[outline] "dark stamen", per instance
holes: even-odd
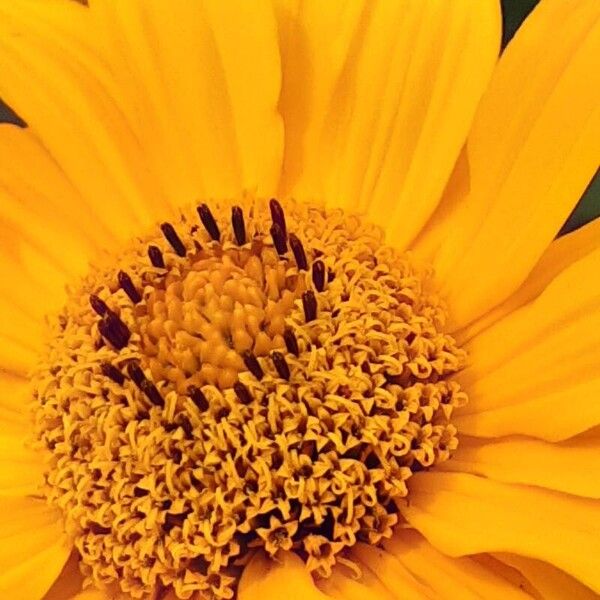
[[[255,355],[250,351],[246,351],[241,355],[247,368],[254,376],[258,381],[262,380],[264,373]]]
[[[241,246],[246,243],[246,235],[244,218],[242,209],[238,206],[234,206],[232,209],[232,218],[231,216],[233,230],[234,232],[237,244]]]
[[[141,389],[141,385],[146,379],[145,375],[138,362],[133,361],[127,364],[127,371],[130,378],[135,383],[137,387]]]
[[[110,342],[113,347],[120,350],[127,346],[130,336],[130,332],[126,324],[122,322],[120,318],[116,314],[111,311],[107,311],[104,317],[100,322],[98,326],[100,332],[103,337]]]
[[[279,375],[282,379],[289,380],[290,376],[290,370],[284,355],[277,351],[274,351],[271,355],[272,360],[275,367]]]
[[[292,329],[286,328],[284,331],[283,337],[286,345],[287,350],[292,354],[299,357],[299,349],[297,339]]]
[[[185,257],[186,253],[186,250],[184,245],[177,233],[171,224],[165,221],[160,227],[162,231],[164,236],[178,256]]]
[[[92,294],[89,298],[89,301],[92,308],[99,316],[104,316],[108,312],[110,312],[105,302],[100,299],[97,295]]]
[[[320,292],[324,291],[325,281],[325,267],[322,261],[318,260],[312,264],[312,278],[315,288]]]
[[[138,304],[142,299],[141,295],[135,287],[129,275],[123,271],[119,271],[118,276],[118,281],[120,286],[125,292],[130,299],[134,304]]]
[[[285,235],[282,230],[280,225],[274,222],[270,229],[270,231],[273,241],[275,247],[277,252],[280,256],[286,253],[287,249],[287,245]]]
[[[189,386],[187,391],[189,396],[200,411],[204,412],[209,408],[209,404],[203,392],[197,387],[192,385]]]
[[[209,234],[213,240],[220,241],[220,231],[218,226],[210,209],[207,204],[201,204],[197,209],[198,214],[202,223]]]
[[[101,369],[102,373],[116,383],[120,385],[124,383],[125,378],[123,374],[114,366],[109,363],[105,362],[101,364]]]
[[[289,237],[290,246],[292,250],[299,270],[307,270],[308,266],[305,252],[301,241],[295,234],[291,233]]]
[[[238,381],[234,384],[233,388],[237,396],[241,403],[246,405],[252,403],[252,397],[247,387],[242,383]]]
[[[156,406],[164,406],[164,400],[156,386],[150,381],[146,379],[141,383],[140,389],[146,396],[150,402]]]
[[[165,268],[164,259],[162,253],[158,247],[151,244],[148,248],[148,255],[150,259],[152,265],[157,268]]]
[[[278,224],[282,231],[284,240],[286,239],[287,235],[287,231],[284,211],[281,205],[276,198],[272,198],[269,203],[272,220],[274,224]]]
[[[310,289],[302,294],[302,300],[305,317],[305,321],[309,322],[315,319],[317,314],[317,303],[315,295]]]

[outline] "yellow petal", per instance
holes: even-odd
[[[600,247],[600,217],[575,230],[553,241],[520,288],[505,301],[462,330],[455,333],[460,343],[464,344],[507,315],[538,297],[553,280],[570,267]]]
[[[239,600],[280,600],[284,589],[286,599],[293,600],[323,600],[328,597],[318,590],[304,564],[298,556],[290,552],[278,554],[278,560],[274,561],[261,552],[257,552],[244,570],[239,584],[238,595]]]
[[[0,496],[22,496],[38,492],[43,481],[44,465],[43,458],[40,452],[33,450],[25,446],[31,432],[10,430],[0,413]]]
[[[5,371],[14,375],[27,376],[31,367],[35,364],[36,354],[28,348],[23,346],[20,342],[2,335],[0,338],[0,371]]]
[[[600,499],[600,441],[585,439],[553,444],[537,440],[521,438],[506,438],[498,440],[483,440],[461,436],[458,450],[454,452],[452,459],[439,465],[440,470],[462,472],[485,476],[498,481],[539,486],[575,495]]]
[[[60,274],[52,273],[51,265],[28,245],[11,231],[5,231],[0,241],[0,371],[5,370],[25,377],[36,361],[42,338],[42,316],[44,312],[60,305],[64,297],[62,286],[64,279]],[[2,227],[0,222],[0,234],[2,234]]]
[[[42,315],[63,302],[65,281],[85,270],[88,261],[102,246],[110,247],[114,240],[83,198],[77,194],[63,172],[31,132],[14,127],[1,126],[0,131],[0,187],[2,196],[0,206],[0,301],[0,334],[23,343],[28,347],[37,347]]]
[[[168,197],[179,202],[189,202],[201,196],[208,197],[239,193],[242,188],[256,188],[262,193],[273,194],[280,169],[283,144],[283,127],[277,108],[280,89],[280,71],[276,24],[271,5],[265,0],[251,3],[209,2],[201,3],[182,0],[166,3],[161,0],[123,2],[119,3],[101,0],[92,4],[92,11],[98,18],[110,43],[117,53],[112,66],[120,84],[126,89],[139,116],[136,129],[153,167],[162,176],[161,180]]]
[[[24,314],[21,309],[0,296],[0,370],[10,371],[18,375],[26,376],[29,370],[35,363],[42,338],[42,332],[41,323],[37,323]]]
[[[80,598],[80,594],[83,584],[83,577],[78,567],[79,557],[78,553],[73,551],[57,578],[54,582],[52,586],[44,596],[42,600],[70,600],[74,598]],[[104,599],[104,596],[99,597]],[[93,596],[89,599],[92,600]]]
[[[366,211],[372,220],[388,229],[389,240],[401,248],[413,239],[436,205],[463,142],[477,104],[497,57],[500,28],[500,6],[494,0],[439,2],[429,0],[384,2],[298,2],[278,0],[276,4],[280,24],[283,70],[283,86],[280,106],[286,126],[286,143],[281,193],[322,199],[329,203]]]
[[[434,591],[412,575],[396,557],[382,549],[360,543],[352,547],[350,554],[351,559],[356,561],[362,569],[369,569],[390,593],[399,600],[421,600],[425,598],[436,598]]]
[[[72,2],[19,0],[2,7],[0,60],[3,70],[2,95],[26,121],[67,175],[77,192],[102,213],[103,222],[120,237],[128,237],[171,206],[194,201],[198,198],[237,193],[243,188],[258,188],[261,193],[273,193],[279,174],[283,142],[283,126],[276,107],[281,87],[276,22],[268,0],[247,4],[140,1],[121,3],[97,1],[88,9]]]
[[[462,600],[485,598],[491,600],[523,599],[530,597],[517,586],[508,581],[491,569],[485,567],[468,557],[458,558],[451,558],[438,551],[414,530],[399,529],[390,540],[384,541],[384,548],[396,558],[418,580],[426,583],[433,591],[436,598],[451,600],[458,598]]]
[[[66,21],[77,15],[80,29],[94,29],[90,12],[74,3],[34,3],[24,0],[2,5],[0,23],[0,67],[3,73],[0,92],[6,100],[25,120],[82,195],[96,206],[102,207],[105,224],[123,239],[139,231],[140,225],[152,223],[152,215],[147,208],[158,203],[156,189],[143,156],[139,142],[115,99],[103,84],[95,69],[77,55],[67,41],[58,44],[53,34],[54,20],[49,14],[58,12]]]
[[[469,393],[470,401],[456,419],[461,432],[485,437],[522,433],[537,436],[541,427],[545,439],[562,439],[566,435],[573,435],[599,424],[600,407],[585,394],[598,389],[600,376],[600,248],[588,254],[560,273],[536,299],[493,325],[470,341],[466,347],[471,365],[458,377]],[[554,412],[543,411],[527,423],[523,420],[533,416],[529,406],[545,406]]]
[[[105,232],[97,219],[89,214],[83,199],[75,193],[64,175],[29,130],[11,126],[0,126],[0,162],[3,166],[0,176],[0,222],[3,228],[14,231],[18,238],[45,253],[59,271],[72,277],[79,275],[98,246],[98,234]],[[104,246],[110,245],[111,239],[105,236],[101,241]],[[36,178],[31,177],[32,172],[36,172]]]
[[[55,226],[59,224],[68,232],[69,238],[79,245],[82,251],[90,255],[112,244],[114,240],[102,205],[93,206],[86,198],[79,193],[65,173],[31,130],[5,126],[0,126],[0,162],[3,167],[0,171],[0,185],[12,199],[26,210],[38,218]],[[36,177],[31,177],[32,172],[36,172]],[[16,211],[11,211],[14,217]]]
[[[560,0],[543,0],[533,11],[503,55],[479,107],[466,145],[465,156],[457,168],[447,194],[418,243],[421,250],[430,255],[449,300],[455,327],[464,326],[505,299],[520,286],[558,231],[596,171],[600,154],[600,71],[597,67],[597,58],[600,53],[600,4],[595,0],[579,0],[571,3]]]
[[[2,236],[0,243],[0,298],[4,301],[11,304],[16,310],[23,312],[37,320],[50,308],[63,301],[66,277],[48,255],[44,248],[38,247],[20,235],[18,229],[6,225],[0,220],[0,232]],[[5,330],[11,325],[3,324]]]
[[[547,357],[546,368],[555,362],[573,368],[572,375],[577,374],[577,356],[589,346],[592,350],[595,341],[593,327],[600,314],[600,286],[596,280],[600,273],[600,248],[563,273],[533,302],[512,313],[472,340],[466,347],[469,354],[469,367],[461,375],[461,382],[468,386],[481,382],[488,377],[494,377],[499,370],[517,368],[517,364],[524,369],[529,368],[531,378],[539,375],[544,363],[533,362],[525,363],[527,356],[540,351],[542,346],[556,351]],[[581,335],[577,346],[559,348],[558,337]],[[502,403],[493,398],[484,402],[471,404],[467,412],[474,412],[483,407],[492,407]],[[501,393],[512,394],[510,387],[505,385]],[[470,389],[471,395],[476,396],[475,390]],[[591,375],[597,375],[598,371],[592,371]],[[579,360],[588,360],[584,355]],[[517,386],[525,382],[517,381]],[[569,361],[572,356],[575,360]]]
[[[508,552],[546,561],[565,571],[596,591],[600,591],[600,502],[527,486],[504,484],[472,475],[457,473],[430,472],[416,474],[409,482],[409,501],[402,511],[409,523],[423,534],[433,545],[450,556],[461,556],[483,552]]]
[[[0,370],[0,408],[2,417],[9,426],[14,429],[16,427],[24,431],[29,428],[29,383],[27,379],[12,375]]]
[[[600,377],[580,384],[574,383],[567,388],[535,396],[531,399],[524,397],[517,403],[476,413],[453,417],[453,422],[462,433],[483,437],[491,437],[513,435],[526,435],[550,441],[559,441],[568,439],[589,429],[595,423],[600,423],[600,404],[589,400],[600,396]]]
[[[121,595],[117,596],[108,592],[103,591],[99,590],[91,589],[79,593],[71,598],[71,600],[125,600],[126,596]]]
[[[38,493],[39,487],[43,482],[44,462],[42,454],[38,451],[33,450],[25,443],[30,441],[31,433],[31,424],[29,414],[29,385],[27,380],[9,376],[0,372],[0,497],[8,496],[21,497],[25,495]]]
[[[367,568],[362,568],[361,576],[359,580],[355,579],[355,574],[348,573],[344,573],[341,568],[338,566],[334,568],[331,577],[319,579],[317,582],[318,587],[329,596],[338,600],[394,600],[398,597],[383,586],[380,580]]]
[[[533,585],[544,600],[592,600],[597,599],[598,595],[572,577],[550,565],[541,561],[511,554],[497,554],[497,558],[520,571]]]
[[[63,533],[60,515],[54,510],[47,507],[44,501],[28,497],[23,498],[0,498],[0,510],[4,517],[0,521],[0,562],[2,569],[0,576],[0,597],[15,600],[34,600],[43,596],[58,576],[70,553],[70,548]]]

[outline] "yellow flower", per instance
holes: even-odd
[[[0,597],[15,600],[140,598],[254,599],[595,598],[600,591],[600,220],[558,240],[553,239],[598,167],[600,155],[600,3],[596,0],[542,0],[499,60],[500,8],[497,0],[266,1],[90,0],[89,7],[69,0],[14,0],[0,5],[0,95],[27,122],[27,128],[0,125]]]

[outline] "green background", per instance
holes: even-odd
[[[589,186],[583,197],[563,227],[561,233],[573,230],[600,215],[600,170]],[[507,44],[524,19],[535,6],[539,0],[502,0],[504,28],[503,39],[503,45]],[[19,119],[9,108],[4,105],[0,98],[0,122],[4,121],[22,124]]]

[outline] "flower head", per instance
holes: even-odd
[[[0,127],[0,315],[0,508],[1,592],[22,600],[79,598],[208,599],[459,597],[591,597],[600,590],[598,439],[598,313],[599,223],[553,242],[554,237],[598,165],[600,7],[595,0],[543,0],[498,63],[499,5],[493,0],[370,2],[140,2],[22,0],[0,8],[0,92],[28,125]]]

